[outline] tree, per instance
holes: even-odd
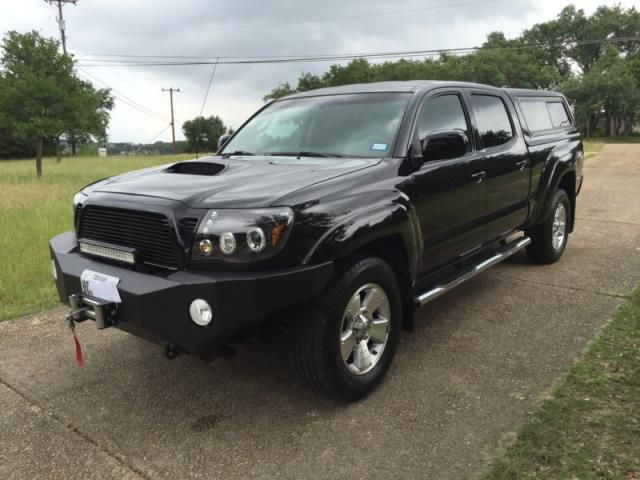
[[[356,59],[345,65],[331,65],[323,75],[307,73],[300,75],[296,84],[282,83],[266,96],[264,101],[311,89],[355,83],[397,80],[453,80],[477,82],[501,87],[505,86],[535,89],[556,89],[565,93],[574,106],[577,120],[587,135],[593,135],[604,121],[607,135],[630,134],[633,126],[640,116],[640,43],[637,39],[640,35],[640,13],[633,7],[626,9],[619,6],[600,7],[590,16],[574,6],[566,6],[553,20],[535,25],[516,38],[507,39],[502,32],[492,32],[480,48],[466,55],[441,54],[438,58],[429,58],[422,60],[404,59],[373,64],[364,59]]]
[[[71,115],[68,119],[66,132],[67,138],[74,145],[77,140],[87,142],[94,138],[100,143],[106,143],[106,132],[110,117],[109,112],[114,108],[114,101],[108,89],[95,89],[91,83],[75,77],[74,81],[75,87],[71,95],[69,95]],[[58,137],[57,141],[58,147],[60,138]]]
[[[572,6],[565,7],[555,19],[535,26],[524,32],[522,38],[527,42],[548,43],[544,50],[545,62],[555,67],[564,79],[560,87],[574,105],[576,119],[586,135],[594,135],[597,128],[603,128],[605,135],[631,134],[633,123],[640,117],[639,97],[640,79],[636,61],[640,52],[640,42],[634,39],[640,35],[640,13],[634,7],[626,9],[619,6],[601,6],[590,16]],[[606,42],[597,42],[601,39],[624,39],[629,40]]]
[[[263,97],[263,101],[265,102],[279,98],[295,93],[296,90],[292,88],[290,84],[288,82],[279,84],[276,88],[271,90],[268,94]]]
[[[104,131],[109,119],[109,111],[114,105],[108,90],[97,90],[90,84],[79,79],[73,71],[73,62],[70,56],[60,53],[58,41],[44,38],[36,31],[24,34],[9,32],[5,37],[2,44],[3,55],[0,59],[3,93],[0,97],[0,121],[5,129],[10,130],[14,139],[32,144],[36,154],[36,171],[39,178],[42,174],[43,145],[46,140],[53,139],[57,142],[64,133],[74,130],[80,133],[98,134]]]
[[[629,134],[635,122],[640,116],[640,81],[633,71],[633,64],[622,59],[614,47],[608,47],[605,52],[593,65],[589,72],[582,76],[570,79],[563,85],[563,89],[570,100],[575,106],[575,115],[578,123],[587,136],[594,134],[602,117],[604,120],[605,135],[616,136],[623,134]]]
[[[220,117],[216,116],[211,116],[207,118],[200,116],[188,121],[183,124],[183,132],[188,144],[188,151],[197,153],[202,152],[216,152],[218,140],[226,131],[226,127]]]
[[[586,74],[605,52],[608,46],[612,46],[617,49],[624,58],[640,51],[640,42],[634,39],[640,34],[640,13],[633,7],[625,9],[619,5],[611,7],[605,6],[599,7],[591,16],[587,16],[583,10],[571,5],[564,8],[554,20],[535,25],[523,33],[522,38],[526,43],[543,43],[548,45],[544,47],[547,63],[556,67],[564,77],[571,77],[576,71],[580,74]],[[597,42],[598,39],[629,38],[625,41],[619,41],[609,44]]]

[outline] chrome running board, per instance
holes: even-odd
[[[494,255],[486,259],[475,265],[464,268],[453,276],[446,279],[444,283],[436,285],[415,297],[414,301],[417,306],[422,306],[438,297],[469,279],[518,252],[531,243],[530,237],[524,237],[503,246],[496,251]]]

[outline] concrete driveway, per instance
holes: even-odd
[[[586,162],[586,184],[578,200],[577,224],[562,262],[548,267],[532,266],[522,254],[476,278],[420,311],[418,333],[404,336],[387,382],[372,396],[359,404],[344,406],[322,399],[300,386],[289,369],[284,339],[271,344],[249,341],[234,359],[221,359],[207,365],[186,356],[167,362],[158,347],[115,330],[97,332],[89,322],[77,328],[87,357],[84,369],[74,365],[71,337],[61,321],[63,310],[0,323],[0,478],[180,478],[438,478],[466,478],[478,475],[513,437],[515,432],[550,388],[600,330],[640,278],[640,146],[607,145],[602,153]]]

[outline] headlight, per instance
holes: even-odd
[[[74,195],[73,200],[73,209],[74,213],[75,211],[78,206],[79,205],[83,204],[87,197],[88,196],[81,192],[79,192]]]
[[[208,211],[201,220],[197,229],[191,255],[194,261],[215,260],[237,263],[243,263],[265,259],[275,254],[282,249],[287,239],[293,220],[293,211],[287,207],[262,209],[220,209]]]
[[[78,207],[82,205],[85,201],[88,196],[81,192],[77,192],[73,197],[72,204],[72,214],[74,230],[77,232],[78,224],[78,217],[79,209]]]

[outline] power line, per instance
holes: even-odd
[[[111,93],[116,99],[120,101],[124,104],[150,117],[163,122],[167,122],[167,119],[159,115],[153,113],[144,107],[139,106],[139,104],[135,103],[122,95],[111,89]],[[112,88],[102,82],[101,83],[108,88]],[[90,75],[87,72],[81,71],[88,76]],[[93,77],[96,81],[95,77]]]
[[[171,124],[169,124],[163,128],[160,132],[153,137],[150,141],[146,142],[147,144],[151,144],[158,138],[168,130],[171,126]]]
[[[217,69],[218,64],[217,61],[214,65],[212,72],[205,94],[202,104],[199,116],[202,116],[203,111],[205,106],[208,95]]]
[[[107,30],[100,25],[100,24],[93,20],[89,14],[84,12],[84,7],[82,8],[81,9],[79,4],[76,4],[77,10],[81,15],[81,16],[103,33],[104,37],[110,35]],[[95,33],[90,34],[95,36]]]
[[[147,62],[141,61],[86,59],[82,62],[95,62],[78,64],[84,67],[101,67],[108,66],[127,67],[150,66],[154,67],[169,66],[215,65],[226,64],[257,64],[298,63],[353,60],[360,58],[380,59],[402,57],[426,56],[437,54],[464,54],[479,50],[488,51],[524,50],[542,47],[565,47],[575,45],[587,45],[636,41],[640,40],[640,36],[629,36],[602,39],[577,41],[558,43],[550,43],[540,42],[517,46],[499,47],[466,47],[442,49],[432,49],[386,52],[360,53],[333,55],[315,55],[291,57],[216,57],[216,60],[184,61],[151,61]],[[179,57],[166,57],[170,59]]]
[[[126,105],[154,119],[159,121],[166,122],[166,118],[161,117],[151,114],[143,109],[140,108],[121,97],[116,94],[113,94],[114,97]]]
[[[451,3],[408,9],[358,14],[344,16],[326,17],[308,20],[298,20],[271,22],[256,24],[243,24],[229,25],[217,27],[190,28],[189,32],[198,31],[222,31],[257,28],[264,28],[293,25],[299,25],[337,21],[386,16],[449,8],[471,6],[497,2],[502,0],[481,0],[456,3]],[[114,37],[123,36],[149,36],[178,34],[183,33],[180,31],[160,31],[156,32],[129,32],[109,35]]]
[[[110,89],[114,97],[121,101],[125,104],[149,116],[161,121],[166,122],[167,118],[163,115],[152,110],[111,87],[103,81],[94,75],[77,66],[79,71],[91,79]]]

